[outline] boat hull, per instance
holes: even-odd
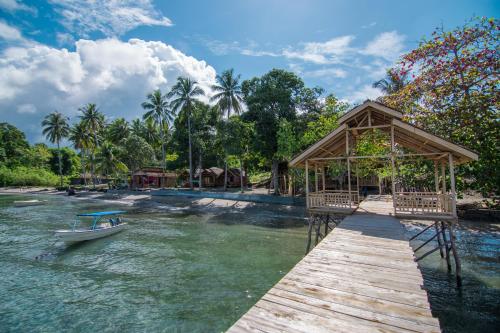
[[[56,230],[54,234],[56,237],[65,242],[71,243],[97,239],[109,236],[117,233],[123,230],[127,227],[127,223],[122,223],[118,225],[111,227],[92,230],[84,229],[86,230]]]

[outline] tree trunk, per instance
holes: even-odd
[[[200,148],[199,157],[199,189],[201,192],[202,186],[202,155],[201,150]]]
[[[274,190],[274,195],[278,195],[280,194],[279,187],[279,174],[278,176],[279,170],[279,164],[277,160],[273,160],[272,163],[272,179]]]
[[[85,152],[83,148],[81,150],[81,160],[82,174],[84,181],[84,186],[88,185],[87,184],[86,178],[85,161],[84,163],[85,156]]]
[[[64,186],[63,185],[62,167],[61,156],[60,145],[59,141],[57,141],[58,153],[58,161],[59,167],[60,183],[60,187]]]
[[[93,187],[95,190],[96,183],[95,164],[95,150],[96,150],[98,146],[98,142],[97,137],[95,130],[94,131],[94,140],[95,146],[93,147],[92,154],[92,173]]]
[[[243,167],[242,160],[240,157],[240,183],[241,193],[244,193],[243,175]]]
[[[162,149],[162,168],[165,173],[166,167],[165,144],[163,127],[163,123],[161,121],[160,129],[160,133]]]
[[[224,191],[227,191],[228,177],[228,168],[227,157],[226,155],[224,170]]]
[[[188,130],[189,150],[189,177],[190,189],[193,189],[193,182],[192,163],[192,151],[191,132],[191,123],[190,114],[188,117]]]

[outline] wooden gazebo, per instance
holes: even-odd
[[[339,127],[298,155],[290,163],[291,167],[305,168],[306,180],[306,200],[308,209],[345,213],[354,212],[360,200],[359,177],[356,173],[356,163],[362,159],[380,159],[390,165],[391,175],[391,192],[395,215],[415,218],[434,219],[456,219],[456,196],[454,166],[479,159],[475,152],[430,133],[403,120],[403,114],[380,103],[368,100],[348,112],[339,119]],[[434,165],[434,188],[430,191],[407,190],[402,186],[397,189],[395,177],[398,161],[413,159],[432,160]],[[356,151],[356,144],[362,134],[376,129],[382,131],[390,138],[390,153],[376,156],[357,156]],[[334,161],[346,163],[347,188],[339,189],[328,189],[324,186],[328,166]],[[313,169],[315,173],[315,184],[311,184],[309,174]],[[449,186],[447,189],[446,174],[448,168]]]

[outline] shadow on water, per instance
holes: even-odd
[[[462,279],[463,285],[461,289],[456,288],[456,278],[454,272],[454,263],[452,259],[453,272],[448,272],[445,260],[441,258],[438,251],[419,262],[424,279],[424,285],[428,292],[433,314],[439,318],[443,332],[449,333],[476,332],[480,333],[497,332],[500,325],[500,229],[498,224],[470,221],[460,221],[455,230],[458,250],[462,264]],[[415,235],[427,225],[417,222],[407,223],[408,237]],[[416,241],[412,241],[413,249],[433,235],[433,231],[428,231]],[[430,245],[419,251],[423,254],[434,245]]]

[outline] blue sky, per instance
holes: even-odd
[[[26,131],[31,141],[41,141],[40,120],[47,113],[57,109],[75,120],[78,107],[87,102],[96,102],[110,119],[121,116],[131,119],[141,114],[140,103],[148,92],[155,88],[168,89],[178,75],[190,75],[209,91],[216,73],[232,67],[244,79],[263,74],[273,68],[283,68],[298,73],[310,87],[317,85],[353,103],[378,96],[380,92],[371,87],[371,83],[383,76],[385,69],[391,66],[401,54],[417,46],[422,37],[428,36],[437,25],[450,29],[462,24],[473,16],[498,16],[500,6],[498,1],[322,1],[318,0],[302,1],[154,1],[144,0],[108,1],[98,0],[89,2],[84,0],[34,1],[0,0],[0,121],[8,121]]]

